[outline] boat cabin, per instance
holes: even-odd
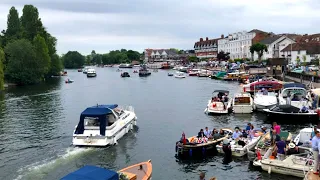
[[[212,98],[211,102],[227,102],[229,101],[228,94],[229,96],[229,91],[225,90],[215,90],[212,94]]]
[[[250,105],[251,103],[251,98],[249,94],[242,94],[234,97],[234,105]]]
[[[75,133],[76,134],[83,134],[85,130],[100,130],[100,135],[105,136],[105,133],[106,129],[111,129],[113,124],[118,120],[120,116],[121,116],[125,113],[123,110],[117,109],[118,105],[116,104],[112,104],[114,105],[99,105],[87,108],[86,110],[82,112],[80,116],[80,120],[76,128]]]

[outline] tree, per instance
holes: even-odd
[[[303,55],[302,57],[303,61],[303,65],[306,66],[307,65],[306,62],[306,55]]]
[[[12,42],[8,44],[5,48],[5,53],[7,54],[8,58],[8,63],[6,71],[6,73],[9,79],[15,83],[20,84],[18,85],[32,84],[40,82],[42,80],[41,78],[43,74],[41,74],[43,71],[39,65],[35,57],[36,57],[32,44],[28,40],[24,39],[20,39]]]
[[[188,61],[191,62],[197,62],[198,60],[199,59],[195,56],[188,56]]]
[[[230,53],[225,53],[224,51],[220,51],[217,55],[217,59],[220,61],[226,61],[230,59],[230,55],[229,57]]]
[[[266,45],[261,43],[255,43],[257,44],[253,44],[250,48],[250,51],[252,55],[252,57],[254,57],[254,53],[255,51],[258,55],[258,62],[261,63],[261,59],[263,55],[264,52],[268,52],[268,49]]]
[[[68,53],[64,55],[63,59],[64,63],[64,67],[67,68],[80,68],[84,65],[85,59],[86,58],[79,53],[80,52],[74,51],[68,51]]]
[[[4,74],[3,67],[3,63],[5,59],[5,55],[3,50],[2,49],[1,47],[0,50],[0,90],[4,90]]]
[[[300,59],[298,55],[296,58],[296,64],[299,65],[300,63]]]
[[[38,35],[34,38],[33,43],[35,55],[35,60],[37,61],[39,68],[40,71],[42,76],[47,74],[48,73],[50,69],[51,61],[50,57],[48,53],[48,48],[46,44],[45,39],[39,35]]]
[[[53,75],[56,76],[60,75],[61,70],[62,72],[63,65],[62,67],[62,62],[60,58],[57,54],[54,54],[51,58],[51,65],[49,75]]]
[[[39,19],[39,16],[38,9],[32,5],[25,5],[23,9],[23,13],[21,17],[21,24],[23,32],[23,37],[31,41],[32,41],[37,34],[39,34],[37,33],[44,30],[44,29],[42,25],[41,19]]]
[[[11,7],[11,10],[10,8],[9,13],[7,19],[7,29],[5,33],[7,42],[13,39],[15,39],[19,38],[20,30],[20,23],[18,11],[14,8],[16,7]]]

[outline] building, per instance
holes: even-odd
[[[299,42],[301,43],[296,43],[289,45],[282,50],[281,49],[282,57],[287,58],[290,64],[297,64],[298,61],[303,62],[309,62],[312,60],[316,59],[320,59],[320,43],[312,42],[314,43],[303,43]]]
[[[264,44],[267,46],[268,50],[267,52],[264,52],[262,59],[277,58],[283,58],[281,52],[284,48],[293,43],[295,43],[295,41],[291,39],[284,35],[274,35],[269,37],[268,37],[260,41],[260,43]]]
[[[175,49],[145,49],[144,54],[145,56],[144,61],[145,63],[150,62],[160,62],[175,61],[179,60],[179,56],[180,57],[178,53]]]
[[[246,58],[252,58],[251,56],[250,49],[251,45],[261,41],[262,40],[270,36],[271,34],[260,30],[254,29],[252,31],[246,32],[247,31],[238,32],[230,34],[226,37],[222,38],[218,40],[218,52],[222,51],[230,53],[230,57],[231,59]],[[253,58],[254,60],[258,59],[258,55],[255,53]]]
[[[222,34],[221,38],[215,39],[209,39],[207,36],[205,40],[202,39],[204,38],[200,38],[200,40],[194,44],[194,48],[195,52],[197,58],[201,59],[204,58],[208,58],[209,60],[213,60],[217,57],[218,51],[218,40],[222,38],[224,38]]]

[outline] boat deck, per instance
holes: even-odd
[[[320,180],[320,176],[318,175],[313,174],[313,172],[311,171],[309,171],[306,176],[305,180]]]
[[[119,171],[123,173],[124,173],[128,176],[129,180],[149,180],[151,177],[152,171],[152,167],[151,162],[144,162],[142,163],[136,164],[121,170]]]

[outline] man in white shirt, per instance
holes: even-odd
[[[209,137],[211,135],[211,131],[207,128],[209,127],[205,127],[204,135],[207,137]]]

